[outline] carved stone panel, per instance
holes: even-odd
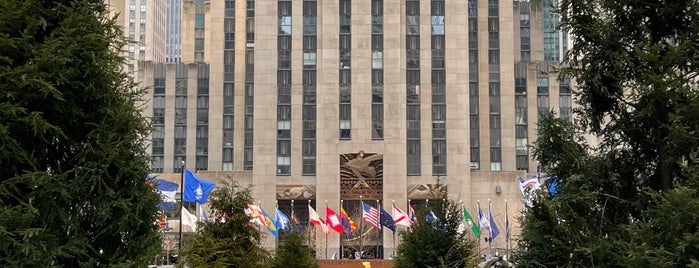
[[[277,191],[277,200],[306,200],[315,199],[316,191],[315,185],[277,185],[276,189]]]

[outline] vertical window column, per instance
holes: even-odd
[[[488,61],[489,71],[489,86],[490,128],[490,162],[492,171],[502,171],[501,127],[500,88],[500,61],[499,38],[499,0],[488,0],[488,52],[489,57]]]
[[[317,75],[316,71],[317,61],[317,2],[313,0],[304,0],[303,5],[303,72],[302,83],[303,87],[302,114],[303,127],[302,134],[302,175],[311,176],[316,174],[316,124],[317,120],[316,99]]]
[[[406,144],[407,158],[407,163],[406,172],[408,176],[417,176],[421,175],[421,142],[420,109],[420,94],[419,96],[420,83],[420,4],[419,0],[407,0],[406,3],[406,112],[407,140]]]
[[[372,71],[372,109],[371,107],[372,119],[371,125],[372,129],[372,139],[377,140],[382,140],[384,137],[384,107],[383,103],[384,95],[384,91],[383,52],[383,0],[371,0],[372,24],[372,37],[371,41],[372,55],[371,67]]]
[[[559,81],[559,102],[560,118],[571,123],[572,119],[572,100],[571,89],[570,78],[564,78]]]
[[[431,78],[432,92],[432,173],[435,176],[443,176],[447,175],[447,156],[446,125],[446,80],[445,57],[445,4],[444,0],[432,0],[431,5],[431,29],[432,69]]]
[[[340,56],[339,77],[339,139],[343,140],[347,140],[351,139],[351,0],[339,0],[340,7],[339,9],[340,25],[339,52]]]
[[[538,116],[539,120],[549,115],[550,106],[549,101],[549,82],[548,75],[546,71],[548,68],[548,64],[544,63],[538,64],[537,89],[537,104]]]
[[[558,0],[543,0],[543,23],[544,61],[551,62],[560,62],[559,47],[559,33],[558,31],[559,15],[556,10],[558,7]]]
[[[165,111],[166,107],[165,102],[165,97],[166,65],[162,63],[157,63],[154,67],[153,107],[153,116],[152,120],[154,129],[152,135],[152,142],[151,146],[152,148],[151,157],[152,161],[151,168],[152,173],[164,173],[164,145]]]
[[[196,157],[195,170],[208,170],[208,162],[209,114],[209,64],[199,63],[197,67],[197,110],[196,133]]]
[[[235,4],[233,0],[226,0],[224,14],[224,53],[223,96],[223,116],[222,128],[223,134],[222,147],[222,171],[233,171],[233,156],[234,116],[234,84],[235,62],[235,11]]]
[[[246,0],[246,39],[245,62],[245,108],[244,131],[244,142],[243,165],[243,170],[253,170],[254,121],[254,37],[255,19],[254,21],[255,9],[255,0]]]
[[[516,170],[528,170],[529,165],[528,148],[528,138],[527,87],[527,62],[519,62],[515,64],[514,72],[515,74],[515,128],[516,150]]]
[[[195,1],[195,46],[195,62],[204,62],[204,56],[205,44],[204,40],[205,36],[205,12],[206,7],[204,1]]]
[[[469,71],[469,88],[470,142],[470,169],[475,170],[480,170],[480,156],[479,111],[479,92],[478,43],[478,0],[468,0],[468,27]]]
[[[519,6],[520,16],[520,55],[521,61],[526,62],[531,62],[531,26],[530,19],[531,13],[530,2],[518,1]]]
[[[291,157],[291,50],[292,18],[291,20],[292,8],[291,1],[285,0],[278,0],[278,15],[279,21],[278,44],[277,103],[277,175],[291,175],[291,165],[290,161]]]
[[[188,91],[187,87],[188,79],[188,69],[186,64],[176,64],[176,77],[175,82],[176,86],[175,91],[175,118],[174,153],[174,162],[173,166],[174,168],[173,172],[178,173],[182,171],[182,167],[181,162],[186,160],[187,121],[187,95]]]

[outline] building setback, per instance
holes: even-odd
[[[509,200],[507,214],[517,235],[516,217],[523,208],[516,177],[536,174],[538,166],[528,146],[535,140],[538,117],[552,110],[571,121],[571,81],[548,71],[559,63],[567,51],[568,35],[557,30],[558,19],[551,0],[540,3],[490,0],[447,1],[441,0],[342,0],[320,1],[255,0],[185,1],[181,2],[181,62],[165,63],[164,43],[156,58],[141,60],[138,72],[141,83],[149,88],[144,114],[153,118],[152,144],[148,149],[153,158],[152,172],[178,182],[182,161],[200,177],[220,182],[234,180],[254,186],[253,194],[269,214],[276,206],[307,224],[309,204],[323,216],[326,205],[337,212],[342,205],[358,224],[361,220],[360,201],[384,208],[390,213],[393,202],[406,212],[409,203],[416,207],[448,194],[475,215],[478,201],[485,212],[491,200],[494,217],[502,233],[493,246],[504,249],[505,200]],[[330,233],[326,257],[324,236],[319,232],[315,241],[318,257],[325,258],[342,250],[344,256],[359,248],[358,240]],[[395,247],[391,232],[365,231],[368,238],[360,244],[382,258],[391,258]],[[264,242],[271,248],[276,244],[271,236]],[[482,249],[488,248],[481,238]]]

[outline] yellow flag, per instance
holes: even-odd
[[[362,263],[364,266],[364,268],[371,268],[371,263],[369,262],[362,262]]]

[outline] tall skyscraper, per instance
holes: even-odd
[[[143,80],[138,76],[141,72],[140,68],[146,62],[165,62],[166,12],[166,4],[165,0],[104,0],[110,7],[110,14],[115,16],[118,15],[117,20],[123,30],[128,43],[123,49],[127,62],[124,70],[137,81]]]
[[[166,7],[167,8],[166,15],[166,61],[169,62],[179,63],[181,55],[181,48],[180,44],[181,40],[181,6],[182,0],[167,0]]]
[[[475,209],[477,202],[491,200],[498,224],[504,224],[504,199],[521,200],[516,178],[538,172],[529,145],[536,139],[536,122],[552,109],[570,121],[572,81],[548,70],[559,64],[567,49],[567,35],[557,30],[558,17],[553,8],[555,0],[539,2],[486,0],[451,1],[437,0],[334,0],[326,1],[256,0],[181,1],[181,61],[149,61],[140,72],[143,84],[152,88],[145,113],[153,118],[152,171],[177,181],[181,161],[204,178],[219,181],[234,179],[253,186],[254,195],[269,212],[277,203],[281,209],[307,221],[307,204],[343,207],[351,214],[360,213],[360,201],[382,206],[420,204],[442,199],[445,192],[453,200],[462,200],[468,209]],[[378,255],[388,259],[395,246],[388,231],[361,244]],[[329,252],[348,252],[359,247],[357,241],[330,235],[328,242]],[[510,206],[511,223],[521,207]],[[168,19],[169,28],[177,20]],[[495,247],[506,246],[496,241]]]

